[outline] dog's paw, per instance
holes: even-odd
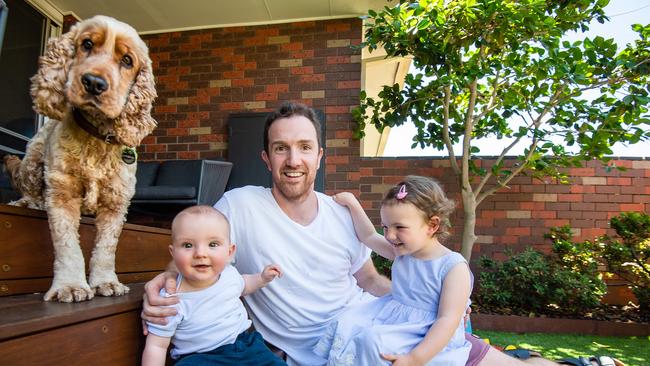
[[[23,198],[19,199],[18,200],[9,202],[8,205],[20,207],[29,208],[30,203],[29,200],[27,200]]]
[[[74,287],[72,286],[51,287],[47,292],[44,297],[44,301],[73,302],[78,302],[90,300],[94,297],[94,293],[88,285],[84,285]]]
[[[97,295],[106,296],[122,296],[130,291],[129,287],[124,285],[119,282],[107,282],[105,283],[99,284],[93,287],[94,290]]]
[[[33,199],[28,197],[22,197],[21,199],[14,201],[9,202],[8,204],[14,206],[27,208],[39,210],[44,210],[44,207],[42,203],[40,203]]]

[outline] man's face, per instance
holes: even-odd
[[[324,150],[318,146],[316,130],[310,120],[303,116],[295,115],[290,117],[277,119],[269,128],[268,135],[269,139],[268,154],[263,150],[262,158],[271,172],[273,181],[273,190],[276,195],[280,195],[287,200],[299,200],[307,197],[312,192],[317,171]]]

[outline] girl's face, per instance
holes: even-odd
[[[220,217],[215,215],[195,214],[188,214],[180,218],[180,222],[175,226],[170,247],[170,252],[178,269],[184,278],[183,284],[188,286],[184,291],[201,289],[208,287],[218,280],[221,273],[230,262],[235,249],[235,245],[230,243],[228,223]]]
[[[424,259],[431,258],[434,253],[435,246],[438,242],[434,235],[438,228],[439,224],[439,218],[435,216],[428,220],[424,218],[424,213],[412,204],[408,203],[397,203],[399,204],[385,205],[382,206],[380,212],[384,234],[385,238],[393,245],[397,256],[410,255],[417,258]]]

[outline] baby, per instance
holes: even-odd
[[[180,212],[172,221],[172,244],[168,247],[179,274],[177,280],[177,293],[169,294],[161,289],[162,296],[178,296],[180,301],[176,306],[178,312],[176,316],[168,318],[168,324],[163,326],[147,322],[148,334],[142,360],[142,365],[165,365],[167,347],[172,343],[171,357],[176,360],[176,365],[218,364],[223,365],[287,365],[268,349],[259,333],[247,330],[252,326],[240,297],[245,296],[265,286],[281,274],[279,266],[273,264],[266,266],[260,274],[240,275],[230,263],[236,250],[235,244],[230,242],[229,224],[225,216],[211,206],[192,206]]]

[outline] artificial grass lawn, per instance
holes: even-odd
[[[529,333],[524,334],[479,330],[475,329],[474,333],[485,339],[489,339],[490,344],[502,347],[509,345],[538,351],[546,358],[554,360],[569,357],[600,355],[612,356],[622,361],[628,366],[645,366],[650,365],[650,337],[605,337],[586,335]]]

